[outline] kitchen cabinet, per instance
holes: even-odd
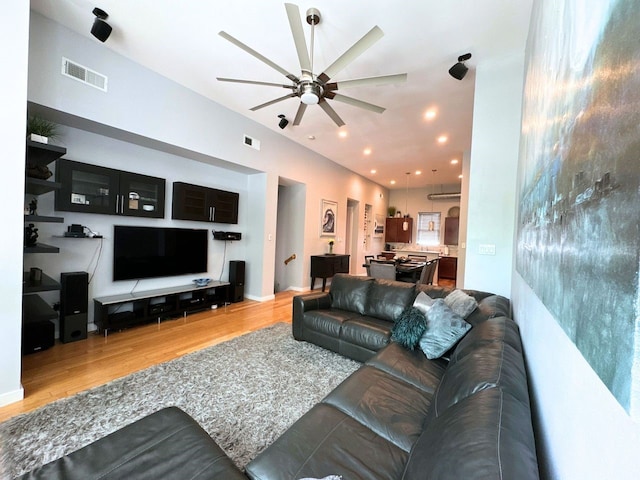
[[[444,245],[458,245],[459,223],[459,217],[445,217]]]
[[[237,193],[181,182],[173,182],[172,219],[190,220],[217,223],[238,224],[238,210],[239,194]]]
[[[452,257],[444,256],[440,258],[438,264],[438,279],[445,279],[456,280],[457,274],[457,257]]]
[[[165,179],[67,160],[59,160],[56,170],[56,179],[61,185],[60,190],[56,192],[55,203],[55,209],[59,211],[66,211],[156,218],[164,218],[165,202]]]
[[[410,217],[405,218],[399,217],[387,217],[385,224],[385,243],[411,243],[412,239],[413,219]],[[408,220],[408,230],[403,230],[403,222]]]

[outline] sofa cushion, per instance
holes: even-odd
[[[344,322],[340,334],[340,339],[347,342],[366,348],[370,350],[377,351],[389,344],[393,323],[375,318],[362,316],[353,317]]]
[[[535,451],[535,445],[529,407],[498,388],[491,388],[477,393],[461,401],[447,410],[439,417],[429,423],[412,449],[402,480],[424,480],[499,479],[538,480],[539,476]]]
[[[406,307],[412,304],[416,295],[415,285],[411,283],[392,281],[394,280],[374,279],[371,284],[365,308],[366,315],[390,321],[396,321],[400,316]]]
[[[391,339],[409,350],[413,350],[417,347],[420,340],[427,327],[427,321],[425,315],[417,308],[412,306],[406,308],[398,319],[393,325]]]
[[[415,299],[414,298],[413,306],[419,310],[425,315],[427,314],[428,310],[432,307],[435,300],[424,292],[419,292]]]
[[[419,342],[420,347],[428,359],[433,359],[438,358],[445,354],[448,350],[460,340],[471,327],[467,322],[449,308],[443,299],[437,299],[427,313],[427,327]]]
[[[422,431],[423,423],[428,413],[431,404],[432,394],[419,389],[397,377],[365,364],[326,396],[323,403],[332,405],[372,430],[377,434],[408,453]]]
[[[342,475],[343,479],[370,478],[400,478],[409,454],[378,435],[367,427],[331,405],[319,403],[299,419],[272,444],[246,466],[246,475],[253,480],[272,479],[295,479],[303,477],[321,477],[332,474]]]
[[[464,319],[466,319],[477,307],[478,303],[475,299],[461,290],[457,289],[446,296],[444,300],[451,310]]]
[[[222,478],[232,480],[246,480],[244,476],[222,450],[200,426],[188,415],[176,407],[169,407],[158,411],[124,427],[72,453],[32,471],[19,478],[23,480],[34,480],[38,479],[57,480],[119,479],[132,478],[144,480],[175,479],[213,480]]]
[[[369,290],[374,280],[367,277],[354,276],[343,274],[337,274],[332,278],[330,290],[331,300],[331,308],[338,309],[364,314]]]
[[[343,323],[351,318],[360,316],[358,314],[353,312],[334,309],[329,310],[316,310],[306,312],[303,318],[303,323],[306,329],[339,338]]]
[[[450,360],[454,362],[468,354],[483,345],[489,344],[505,342],[511,346],[517,351],[522,354],[522,346],[518,326],[512,319],[505,317],[495,317],[483,321],[474,326],[460,342],[450,356]]]
[[[433,394],[438,386],[446,368],[448,362],[441,360],[428,360],[422,351],[418,349],[410,351],[402,347],[398,344],[392,342],[365,363],[370,366],[382,370],[426,392]]]
[[[455,362],[450,363],[443,376],[434,396],[432,410],[429,417],[436,417],[451,406],[476,392],[491,388],[499,387],[510,394],[515,398],[528,405],[528,389],[526,379],[526,373],[522,355],[509,345],[501,342],[482,346]]]

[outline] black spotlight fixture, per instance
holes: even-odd
[[[108,15],[105,11],[99,8],[94,8],[92,12],[96,17],[94,21],[93,25],[91,29],[91,34],[95,37],[102,42],[106,41],[110,35],[112,31],[112,27],[106,22]]]
[[[284,114],[277,115],[280,119],[278,126],[282,129],[283,129],[289,124],[289,120],[286,119]]]
[[[468,67],[463,63],[468,60],[472,57],[472,53],[468,53],[458,57],[458,62],[449,69],[449,74],[454,78],[458,80],[462,80],[465,76],[468,71]]]

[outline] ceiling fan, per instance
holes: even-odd
[[[340,127],[346,124],[326,100],[334,100],[378,113],[384,112],[385,108],[337,93],[336,91],[352,87],[385,85],[406,81],[407,73],[363,78],[330,83],[332,78],[384,36],[380,27],[375,26],[339,57],[319,75],[313,74],[314,27],[320,23],[320,12],[314,8],[307,9],[306,22],[311,25],[311,49],[309,53],[298,6],[285,2],[285,6],[301,69],[301,75],[297,77],[224,31],[220,31],[219,35],[282,74],[291,81],[291,85],[257,81],[217,77],[218,81],[278,87],[290,89],[291,93],[251,108],[251,112],[297,96],[301,101],[292,125],[299,125],[308,105],[318,104],[329,117]]]

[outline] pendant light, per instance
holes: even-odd
[[[409,178],[410,172],[406,172],[406,187],[405,208],[405,219],[403,222],[402,227],[403,231],[408,231],[409,225],[409,223],[407,219],[408,213],[408,194]]]
[[[428,223],[428,231],[434,231],[435,229],[435,222],[431,219]],[[432,169],[433,179],[433,189],[435,189],[435,174],[437,170],[436,169]],[[432,195],[431,200],[432,206],[431,204],[432,219],[434,212],[433,195]],[[431,192],[435,194],[435,191]]]

